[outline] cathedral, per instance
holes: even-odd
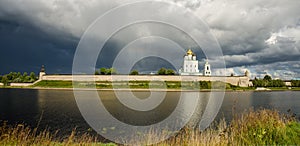
[[[189,49],[184,56],[184,60],[182,68],[179,70],[179,74],[182,75],[198,75],[211,76],[211,69],[210,65],[207,60],[204,66],[203,73],[200,73],[198,66],[199,62],[197,59],[196,54],[195,55],[191,49]]]

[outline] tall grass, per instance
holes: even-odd
[[[204,145],[300,145],[300,123],[292,116],[281,114],[274,110],[261,109],[256,111],[251,110],[242,114],[236,115],[234,117],[230,123],[228,123],[224,120],[215,123],[209,128],[202,132],[198,130],[187,128],[182,129],[178,134],[164,141],[154,145],[173,145],[199,146]],[[68,137],[62,138],[57,138],[56,133],[51,133],[47,130],[37,132],[37,129],[32,129],[21,124],[13,126],[9,126],[4,122],[0,128],[0,145],[116,145],[111,143],[104,144],[99,142],[99,140],[94,137],[87,134],[76,136],[76,132],[74,130]],[[154,134],[149,133],[149,141],[160,138]],[[135,139],[132,139],[134,144]]]
[[[240,116],[236,116],[231,123],[229,128],[230,132],[230,136],[232,143],[242,144],[249,145],[283,145],[285,144],[289,145],[300,144],[300,123],[296,121],[295,117],[284,115],[280,115],[279,112],[272,110],[260,110],[255,112],[251,111],[247,113]]]
[[[114,145],[116,144],[109,143],[107,144],[101,143],[94,137],[87,134],[79,135],[81,136],[76,136],[76,134],[75,129],[68,137],[62,138],[57,138],[57,132],[51,133],[47,129],[43,131],[38,132],[37,128],[32,129],[29,127],[27,127],[22,124],[18,124],[14,126],[7,125],[5,121],[0,128],[0,145],[36,145],[40,146],[55,145],[102,145],[109,146]]]

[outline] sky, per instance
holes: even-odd
[[[163,0],[170,3],[170,9],[157,9],[152,11],[162,18],[173,18],[175,8],[175,13],[192,14],[209,27],[211,33],[216,39],[222,50],[223,56],[207,58],[212,62],[212,69],[214,75],[229,74],[242,75],[247,70],[251,73],[251,77],[263,77],[266,73],[275,78],[289,79],[300,78],[300,0],[253,0],[249,1],[239,0]],[[77,46],[87,29],[101,16],[121,6],[142,0],[29,0],[0,0],[0,44],[1,48],[0,59],[0,74],[5,74],[11,71],[29,72],[33,71],[37,73],[42,65],[46,65],[46,72],[50,74],[72,74],[72,65]],[[176,63],[184,61],[182,56],[177,56],[180,52],[175,53],[163,47],[173,47],[175,42],[185,49],[191,48],[196,50],[203,47],[198,45],[185,33],[164,24],[145,22],[137,24],[133,24],[118,31],[108,39],[100,54],[96,64],[96,68],[112,66],[119,52],[124,48],[129,47],[127,58],[150,53],[144,49],[152,49],[156,47],[157,54],[170,55],[165,58],[160,58],[156,56],[149,56],[141,59],[131,67],[144,72],[154,71],[161,67],[178,69],[176,65],[172,65],[168,59]],[[146,15],[144,9],[136,10],[127,9],[126,16],[121,18],[115,15],[105,21],[118,23],[124,20],[128,20],[137,15]],[[185,24],[190,27],[190,32],[199,33],[198,20],[192,19],[186,22],[184,18],[179,18],[171,21],[181,24]],[[206,57],[202,51],[195,51],[200,62],[200,71]],[[138,44],[131,43],[135,40],[146,36],[159,36],[167,39],[148,38],[147,41],[140,39]],[[213,64],[221,59],[225,59],[226,70]],[[187,11],[176,11],[179,6]],[[114,27],[109,24],[103,29],[108,29]],[[94,37],[102,38],[101,33]]]

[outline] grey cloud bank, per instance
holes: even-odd
[[[256,76],[260,77],[267,73],[274,77],[293,78],[300,78],[300,19],[299,0],[290,0],[286,1],[278,0],[258,0],[246,1],[240,0],[236,1],[228,0],[172,0],[177,4],[185,7],[201,19],[205,21],[219,42],[222,48],[227,67],[227,74],[233,73],[237,74],[241,74],[246,68],[250,70],[252,77]],[[0,0],[0,43],[1,47],[0,62],[0,73],[3,74],[12,71],[38,71],[42,64],[46,65],[48,72],[53,73],[71,73],[73,56],[81,36],[91,23],[98,17],[102,15],[109,10],[125,3],[134,2],[129,0],[125,1],[117,0],[90,0],[88,1],[80,0]],[[151,29],[160,29],[160,27],[154,27],[146,24],[135,31],[129,31],[128,36],[134,37],[139,36],[139,33],[151,33]],[[105,49],[108,51],[104,57],[114,55],[115,51],[113,47],[121,45],[123,40],[110,40]],[[267,44],[266,40],[270,39],[272,35],[283,37],[293,37],[294,43],[279,40],[274,44]],[[105,62],[102,61],[98,66],[110,66],[111,61]],[[197,52],[200,59],[205,57],[201,52]],[[215,75],[223,70],[215,68]],[[162,13],[162,17],[168,16],[168,12]],[[169,38],[174,38],[173,33],[165,32],[170,34]],[[211,62],[218,61],[218,58],[212,58]],[[182,46],[196,47],[192,45],[186,44]],[[181,42],[186,40],[183,35]]]

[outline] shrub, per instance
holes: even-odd
[[[136,70],[134,70],[130,72],[130,75],[139,75],[139,72]]]

